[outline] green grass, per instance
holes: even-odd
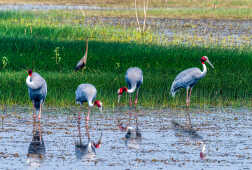
[[[117,97],[116,93],[118,88],[126,85],[124,75],[128,67],[135,66],[142,68],[144,75],[144,82],[140,92],[140,105],[147,106],[177,106],[185,104],[185,93],[182,89],[173,100],[169,94],[171,84],[177,74],[181,71],[189,67],[202,67],[199,60],[201,56],[207,55],[216,68],[214,70],[209,67],[207,75],[204,79],[199,82],[193,90],[192,99],[193,105],[234,105],[239,106],[244,105],[251,106],[252,82],[252,75],[251,71],[252,65],[252,49],[248,47],[244,46],[237,48],[212,45],[208,46],[182,45],[179,43],[160,43],[160,37],[148,31],[143,35],[132,28],[125,29],[119,27],[96,25],[79,26],[74,24],[62,23],[57,20],[53,23],[49,25],[50,19],[43,19],[43,15],[39,16],[31,13],[22,13],[2,12],[0,20],[0,64],[1,70],[0,74],[1,80],[0,85],[0,102],[8,104],[26,104],[30,103],[26,86],[25,81],[27,75],[26,70],[31,68],[35,71],[39,72],[46,80],[48,84],[48,95],[45,103],[50,106],[69,106],[75,104],[75,90],[80,83],[92,83],[97,87],[98,93],[97,97],[103,101],[105,106],[110,106],[114,105]],[[74,67],[77,62],[84,53],[85,49],[85,40],[86,36],[95,37],[90,39],[89,44],[87,67],[83,72],[73,72]],[[126,97],[123,97],[123,102],[126,103]],[[56,60],[56,50],[58,55]]]

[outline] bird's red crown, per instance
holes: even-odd
[[[202,56],[201,60],[200,60],[203,65],[206,60],[207,60],[205,56]]]
[[[128,88],[124,87],[123,87],[118,90],[118,94],[121,95],[124,93],[122,92],[127,92],[128,90]]]
[[[28,75],[31,76],[32,76],[32,70],[30,70],[32,69],[28,70]]]
[[[101,107],[101,102],[98,100],[97,99],[94,103],[94,105],[97,105],[97,107]]]

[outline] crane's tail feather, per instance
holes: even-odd
[[[175,97],[176,92],[175,91],[171,91],[172,98],[173,97]]]
[[[36,112],[39,112],[40,108],[40,104],[42,103],[43,105],[43,100],[40,101],[36,100],[34,102],[34,106],[36,110]]]
[[[176,91],[176,89],[172,86],[170,90],[170,93],[172,97],[175,97]]]
[[[175,82],[174,81],[171,87],[170,91],[170,95],[171,93],[172,97],[175,97],[176,92],[182,87],[184,87],[179,84]]]

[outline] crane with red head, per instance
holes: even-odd
[[[75,91],[76,97],[76,102],[80,104],[81,105],[85,102],[89,103],[88,104],[88,114],[86,118],[88,121],[91,109],[93,106],[97,106],[101,112],[102,110],[102,102],[99,100],[95,100],[97,92],[96,87],[91,84],[80,84],[77,88],[76,93]],[[79,119],[80,117],[80,112],[79,114]]]
[[[139,89],[143,82],[143,74],[141,69],[137,67],[130,67],[132,68],[128,68],[127,73],[126,71],[125,79],[128,86],[129,87],[123,87],[119,88],[117,93],[118,95],[118,104],[120,101],[120,99],[123,94],[124,93],[128,93],[130,98],[129,101],[129,105],[131,108],[132,104],[132,101],[131,97],[133,96],[130,95],[136,91],[136,96],[135,101],[134,103],[136,107],[138,100]]]
[[[186,89],[186,104],[188,108],[190,104],[190,98],[192,89],[196,84],[199,80],[206,76],[207,70],[207,68],[205,64],[207,62],[213,69],[214,67],[210,61],[209,60],[207,56],[203,56],[200,60],[202,64],[203,68],[203,70],[202,72],[199,68],[193,67],[195,68],[190,68],[183,71],[178,74],[172,84],[170,91],[171,95],[174,97],[176,93],[179,89],[184,88]]]
[[[42,106],[45,101],[45,100],[47,93],[47,84],[44,78],[37,73],[36,72],[32,72],[32,70],[28,70],[28,76],[26,79],[26,84],[28,88],[28,90],[29,96],[32,101],[35,111],[36,109],[36,114],[34,113],[34,117],[36,118],[36,115],[38,113],[38,117],[40,121],[42,109]]]

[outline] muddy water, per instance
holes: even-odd
[[[43,169],[47,168],[54,169],[82,169],[84,168],[109,169],[140,169],[144,168],[151,169],[200,169],[249,169],[252,165],[252,143],[251,139],[252,129],[252,112],[246,109],[216,108],[211,108],[206,110],[198,109],[194,109],[190,111],[192,122],[192,130],[187,125],[186,113],[183,109],[173,110],[166,109],[160,110],[140,110],[132,113],[131,120],[126,109],[114,111],[106,111],[102,114],[93,112],[87,125],[84,117],[81,118],[79,131],[78,128],[78,109],[73,108],[69,109],[49,109],[45,110],[40,125],[34,123],[32,117],[30,108],[18,107],[8,109],[4,115],[3,126],[0,130],[0,169],[34,169],[39,168]],[[34,135],[34,128],[40,126],[41,135],[44,145],[45,153],[41,153],[41,157],[35,158],[27,155]],[[129,127],[136,128],[135,112],[137,115],[137,125],[142,137],[135,137],[134,135],[129,138],[125,137],[126,132],[119,129],[119,122],[124,127]],[[83,146],[88,144],[88,135],[90,138],[90,143],[97,143],[100,137],[102,132],[102,143],[100,148],[94,148],[87,152],[76,146],[80,140],[80,135]],[[200,157],[201,148],[205,145],[204,157]],[[175,121],[180,126],[174,126]]]

